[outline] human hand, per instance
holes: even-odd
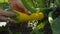
[[[31,14],[31,12],[30,12],[26,9],[21,1],[22,0],[9,0],[9,3],[11,4],[9,4],[12,9],[15,10],[22,12],[22,13]]]
[[[11,17],[16,16],[16,14],[11,12],[6,11],[2,9],[0,9],[0,21],[2,22],[6,21],[4,22],[8,21],[12,23],[13,22],[14,23],[18,23],[16,21],[10,18]]]

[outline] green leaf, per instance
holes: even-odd
[[[40,8],[46,8],[45,5],[45,1],[43,0],[22,0],[22,2],[27,9],[33,13],[37,13],[36,12],[41,10],[37,10],[37,8],[42,9]],[[45,9],[43,9],[43,10],[44,10]]]
[[[60,17],[59,17],[54,20],[54,24],[52,25],[51,25],[53,33],[54,34],[60,34]]]
[[[54,34],[60,34],[60,16],[54,19],[52,17],[52,13],[54,12],[50,12],[48,16],[48,19],[52,29],[53,33]]]
[[[41,23],[29,34],[43,34],[43,32],[40,32],[38,31],[44,27],[46,23]]]
[[[27,9],[33,13],[36,12],[36,8],[34,8],[28,4],[30,3],[27,2],[27,0],[22,0],[22,2]]]
[[[60,0],[55,0],[55,4],[58,5],[60,5]]]
[[[54,19],[53,21],[52,14],[54,12],[50,12],[48,16],[48,20],[51,25],[54,23]]]
[[[0,3],[8,3],[8,0],[0,0]]]
[[[45,0],[36,0],[37,2],[38,9],[39,8],[45,8]]]
[[[34,2],[34,0],[26,0],[29,4],[31,7],[35,7]]]
[[[43,34],[43,32],[40,32],[36,30],[30,33],[31,34]]]

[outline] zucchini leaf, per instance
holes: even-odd
[[[54,34],[60,34],[60,17],[59,17],[54,20],[54,24],[52,25],[51,25],[53,33]]]

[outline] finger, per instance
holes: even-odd
[[[22,9],[23,11],[24,8],[23,3],[22,5],[21,0],[9,0],[9,1],[11,8],[21,11],[19,10]]]
[[[28,14],[30,14],[23,4],[21,0],[17,0],[16,3],[18,9],[22,11],[21,12]]]
[[[18,23],[16,20],[9,18],[8,17],[8,21],[11,23]]]
[[[0,21],[5,22],[7,21],[7,18],[3,16],[0,16]]]
[[[26,14],[30,15],[30,14],[21,1],[22,0],[16,0],[12,1],[14,0],[9,0],[10,3],[10,7],[15,10],[19,11]]]
[[[0,16],[0,20],[1,22],[5,22],[9,21],[11,23],[16,23],[18,22],[8,17]]]
[[[0,15],[1,15],[9,17],[16,16],[16,14],[11,12],[5,11],[1,9],[0,10]]]

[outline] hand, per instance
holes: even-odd
[[[31,14],[30,11],[29,13],[27,9],[26,9],[21,1],[22,0],[9,0],[10,6],[12,9],[22,12],[22,13]]]
[[[0,21],[4,21],[2,22],[7,21],[8,21],[12,23],[13,22],[14,23],[18,23],[16,21],[10,18],[10,17],[15,16],[17,15],[11,12],[5,11],[2,9],[0,9]]]

